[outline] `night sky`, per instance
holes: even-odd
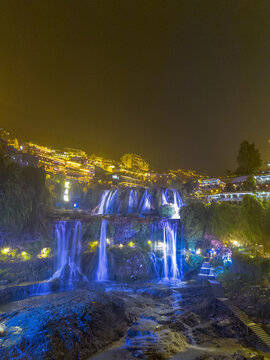
[[[270,2],[257,0],[244,1],[238,0],[161,0],[105,0],[0,0],[0,126],[7,129],[21,141],[30,140],[40,144],[61,148],[65,146],[81,148],[88,152],[116,160],[126,152],[138,153],[159,170],[174,168],[188,168],[214,175],[236,167],[235,160],[240,142],[245,139],[254,142],[259,148],[265,161],[270,159],[270,148],[267,142],[270,136]]]

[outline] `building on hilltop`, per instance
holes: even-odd
[[[149,165],[141,156],[134,154],[129,153],[124,155],[121,158],[121,160],[123,164],[126,168],[131,169],[144,171],[148,172],[150,167]]]

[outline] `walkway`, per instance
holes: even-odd
[[[246,314],[246,313],[242,311],[225,297],[224,290],[221,284],[216,280],[208,280],[212,288],[212,290],[213,294],[217,301],[225,306],[237,319],[241,321],[242,325],[243,323],[249,332],[250,331],[255,334],[260,341],[267,347],[268,351],[270,350],[270,336],[257,324],[252,321]]]

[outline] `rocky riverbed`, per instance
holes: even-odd
[[[104,285],[90,284],[87,288],[30,298],[0,306],[0,359],[84,359],[99,360],[120,359],[184,359],[270,359],[268,355],[255,349],[256,344],[252,338],[248,338],[245,331],[237,321],[225,313],[221,313],[214,307],[210,287],[205,283],[193,282],[185,283],[135,283],[128,285],[108,283]]]

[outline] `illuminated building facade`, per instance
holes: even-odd
[[[86,153],[80,152],[75,152],[73,151],[61,153],[59,151],[51,149],[47,147],[42,146],[31,143],[26,143],[22,145],[22,152],[30,154],[38,159],[38,166],[43,166],[47,174],[53,174],[60,173],[64,175],[67,179],[74,180],[82,182],[88,182],[92,180],[94,176],[94,164],[86,157],[82,157]],[[74,155],[81,155],[75,159]]]
[[[148,172],[150,167],[149,165],[141,156],[134,154],[126,154],[122,156],[121,160],[124,166],[129,169],[135,169],[144,171]]]

